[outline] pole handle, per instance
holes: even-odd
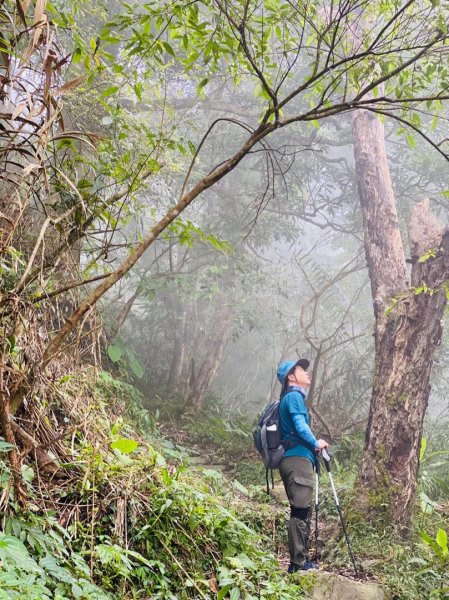
[[[324,447],[321,451],[321,455],[323,459],[327,472],[330,473],[330,463],[331,459],[325,448]]]

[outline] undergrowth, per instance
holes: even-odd
[[[22,466],[22,477],[30,498],[26,510],[20,509],[14,500],[6,456],[9,446],[0,441],[1,520],[0,547],[0,599],[41,600],[165,599],[169,600],[206,599],[231,600],[265,598],[285,600],[307,597],[307,578],[298,583],[281,571],[276,554],[285,544],[288,507],[272,502],[263,491],[264,469],[251,452],[250,424],[237,419],[230,423],[220,410],[210,410],[184,420],[190,437],[207,446],[211,444],[234,462],[233,480],[211,467],[200,471],[189,466],[188,448],[161,435],[156,424],[157,415],[143,407],[141,394],[133,387],[103,372],[96,377],[91,369],[59,379],[52,388],[53,398],[45,398],[46,421],[53,423],[56,436],[67,426],[70,435],[61,438],[65,457],[58,460],[64,477],[50,479],[30,459]],[[431,496],[445,467],[429,445],[428,458],[420,479],[420,491],[427,499],[417,514],[411,537],[407,542],[397,536],[392,528],[352,522],[350,510],[361,446],[359,438],[342,440],[335,452],[332,469],[358,565],[367,577],[387,585],[394,600],[426,600],[448,598],[449,563],[447,541],[449,520],[447,499],[441,487]],[[320,561],[323,568],[349,573],[350,561],[328,479],[323,471],[320,482]]]
[[[247,599],[266,598],[293,599],[305,594],[299,583],[290,581],[279,569],[270,538],[272,514],[269,509],[255,510],[241,492],[212,472],[203,476],[187,467],[184,453],[158,435],[154,418],[141,406],[141,398],[134,388],[103,373],[96,381],[92,371],[85,371],[59,382],[57,408],[59,421],[70,424],[71,434],[65,442],[68,459],[61,465],[65,477],[50,480],[31,463],[24,465],[23,473],[29,494],[28,510],[18,510],[8,483],[10,474],[5,460],[0,463],[4,493],[1,501],[3,532],[0,536],[0,598],[16,598],[34,600],[50,598],[65,599],[141,598],[181,600],[190,598]]]
[[[333,459],[333,476],[337,484],[339,499],[347,518],[353,549],[359,569],[365,579],[377,581],[387,586],[393,600],[423,600],[448,597],[449,575],[449,559],[443,536],[449,529],[448,510],[435,501],[447,499],[447,452],[441,452],[441,439],[447,438],[447,424],[439,433],[439,437],[429,441],[426,454],[422,450],[418,496],[419,502],[410,538],[406,541],[395,532],[394,527],[352,522],[350,507],[356,487],[356,479],[363,449],[363,434],[358,434],[344,437],[332,447]],[[268,522],[268,516],[260,509],[266,496],[263,491],[265,471],[260,460],[251,447],[251,423],[234,415],[230,416],[215,398],[211,398],[203,411],[193,417],[184,416],[183,425],[189,432],[189,437],[223,449],[228,457],[239,457],[232,472],[237,481],[246,486],[251,496],[259,501],[257,512],[264,516],[255,526],[263,530]],[[322,568],[352,576],[352,566],[328,478],[324,468],[320,480],[320,532],[318,550]],[[286,514],[274,516],[273,504],[267,504],[267,513],[272,515],[271,530],[274,534],[276,546],[285,544]],[[170,420],[170,405],[165,405],[164,417]],[[279,477],[275,474],[275,480],[279,485]]]
[[[345,447],[343,452],[336,452],[332,470],[341,506],[346,519],[352,548],[358,567],[365,577],[378,581],[387,587],[393,600],[429,600],[449,598],[449,557],[446,532],[449,532],[449,504],[432,503],[432,510],[425,510],[421,501],[416,509],[412,530],[408,539],[403,539],[392,525],[376,522],[375,526],[366,522],[352,520],[351,504],[357,489],[356,482],[358,463]],[[322,566],[330,570],[335,570],[345,573],[351,568],[347,545],[342,533],[340,520],[326,472],[322,472],[320,482],[320,512],[323,531],[321,537],[326,541],[322,546]],[[427,475],[421,471],[419,486],[423,490],[423,481],[427,482]],[[355,456],[360,457],[360,447],[355,440]]]

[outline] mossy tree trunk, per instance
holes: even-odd
[[[366,111],[354,113],[353,122],[354,149],[357,181],[363,217],[365,250],[371,283],[375,320],[375,360],[373,388],[363,458],[359,476],[360,483],[356,507],[366,516],[383,514],[390,521],[399,525],[405,535],[410,526],[416,494],[418,465],[423,423],[430,392],[430,377],[434,350],[441,340],[442,330],[441,322],[446,304],[446,281],[449,276],[449,233],[441,227],[430,213],[427,200],[417,204],[412,212],[409,229],[410,246],[412,253],[412,266],[411,277],[407,272],[404,250],[399,228],[394,195],[386,154],[383,126],[379,118]],[[427,260],[419,261],[426,253],[430,253]]]

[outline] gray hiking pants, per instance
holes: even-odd
[[[314,479],[314,468],[312,463],[308,458],[293,456],[291,457],[284,457],[279,468],[291,509],[291,515],[288,527],[288,540],[291,563],[302,567],[308,558],[308,553],[310,529],[310,508],[312,503]]]

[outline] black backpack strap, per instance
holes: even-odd
[[[271,495],[269,493],[269,470],[267,467],[266,472],[266,479],[267,491],[267,495]],[[274,480],[273,469],[270,469],[271,473],[271,479],[272,489],[274,489]]]

